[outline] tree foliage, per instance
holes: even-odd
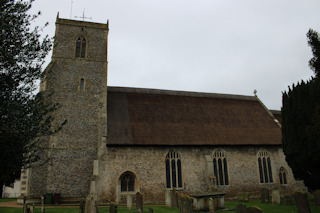
[[[31,23],[41,14],[31,15],[27,13],[30,8],[33,1],[0,0],[0,21],[1,25],[0,36],[0,142],[1,152],[0,159],[0,186],[2,190],[2,183],[7,185],[13,183],[15,179],[19,178],[22,167],[26,167],[37,160],[41,151],[41,146],[39,137],[52,134],[57,130],[52,130],[51,124],[54,118],[49,114],[56,109],[58,105],[50,104],[45,102],[44,94],[40,93],[36,94],[37,85],[42,74],[42,67],[46,56],[51,49],[52,41],[47,37],[40,39],[40,33],[41,29],[38,27],[31,28]]]
[[[320,93],[320,82],[319,78],[320,72],[320,41],[318,33],[310,29],[307,35],[308,39],[308,43],[312,50],[313,57],[309,62],[309,66],[315,72],[315,77],[305,82],[303,81],[293,86],[283,93],[283,105],[281,110],[282,118],[282,139],[283,149],[288,163],[292,169],[296,178],[304,180],[307,187],[312,190],[319,189],[320,187],[320,172],[319,168],[320,162]]]

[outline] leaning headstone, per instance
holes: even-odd
[[[287,195],[285,196],[284,197],[284,205],[287,206],[291,206],[292,204],[292,197]]]
[[[319,189],[315,191],[314,194],[314,198],[315,204],[316,206],[320,206],[320,190]]]
[[[209,211],[210,213],[214,213],[215,211],[214,199],[213,198],[209,198]]]
[[[272,193],[272,204],[280,204],[280,194],[279,190],[273,190]]]
[[[141,193],[142,192],[137,192],[136,195],[136,208],[137,212],[142,213],[143,211],[143,197]]]
[[[44,196],[41,196],[41,213],[45,213],[45,207]]]
[[[246,206],[241,204],[238,204],[236,207],[236,213],[246,213]]]
[[[307,195],[304,193],[300,192],[296,192],[295,194],[294,192],[294,197],[295,201],[298,211],[298,213],[311,213],[307,198]]]
[[[131,195],[127,195],[127,207],[129,211],[132,209],[132,199]]]
[[[114,203],[110,203],[109,213],[117,213],[117,205]]]
[[[269,190],[265,188],[261,189],[261,202],[264,203],[268,204],[269,202]]]
[[[252,206],[254,207],[250,207],[246,208],[246,213],[262,213],[262,209],[258,208],[260,207]]]
[[[148,209],[148,213],[153,213],[153,209],[151,207]]]

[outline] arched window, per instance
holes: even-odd
[[[228,168],[226,156],[224,151],[218,150],[220,151],[215,151],[213,154],[213,165],[214,173],[216,177],[216,181],[217,185],[229,185],[228,170]]]
[[[86,40],[84,36],[79,36],[76,42],[76,48],[75,57],[78,57],[85,58],[86,48]]]
[[[181,161],[180,156],[178,153],[174,152],[169,152],[166,157],[166,187],[169,188],[182,188],[182,176]]]
[[[134,192],[135,184],[135,175],[133,173],[129,172],[127,172],[123,173],[120,177],[121,187],[121,192]]]
[[[286,172],[284,168],[282,166],[279,171],[279,178],[280,184],[287,184]]]
[[[271,162],[270,156],[269,152],[265,151],[260,151],[258,154],[258,165],[259,169],[260,183],[272,183],[273,181],[272,173]]]

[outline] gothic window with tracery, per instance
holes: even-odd
[[[120,178],[121,184],[121,192],[133,192],[134,190],[135,181],[135,177],[133,173],[129,172],[126,172],[122,174]]]
[[[217,185],[229,185],[228,168],[227,160],[226,155],[224,151],[218,150],[213,153],[213,164],[214,174],[216,177],[216,181]]]
[[[287,184],[287,180],[286,175],[287,177],[286,172],[285,170],[282,166],[279,171],[279,178],[280,184]]]
[[[273,183],[272,171],[271,164],[270,153],[267,151],[260,151],[258,154],[258,165],[259,169],[260,183]]]
[[[75,57],[85,58],[86,50],[86,40],[84,36],[79,36],[76,42],[76,48]]]
[[[176,152],[169,152],[166,157],[166,181],[166,188],[182,188],[182,175],[181,162],[180,155]]]

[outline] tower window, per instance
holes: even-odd
[[[84,90],[85,86],[84,78],[81,78],[80,81],[80,90]]]
[[[86,48],[86,40],[84,36],[79,36],[76,42],[76,48],[75,57],[85,58]]]

